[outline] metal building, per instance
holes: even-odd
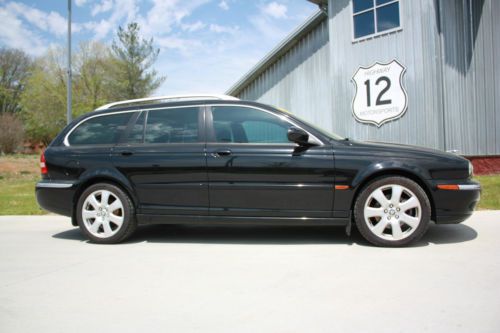
[[[319,5],[321,10],[296,30],[226,92],[242,99],[254,100],[282,107],[301,117],[344,136],[362,140],[383,141],[417,145],[451,151],[455,150],[466,156],[500,156],[500,40],[500,0],[308,0]]]

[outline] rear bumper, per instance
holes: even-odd
[[[35,192],[37,201],[40,207],[48,211],[66,216],[72,216],[73,204],[73,199],[76,189],[75,182],[53,182],[46,180],[42,180],[36,184]]]
[[[471,180],[457,184],[459,189],[457,190],[448,190],[438,189],[437,185],[443,182],[438,182],[435,184],[433,196],[434,196],[435,212],[434,221],[439,224],[451,224],[463,222],[472,215],[480,199],[481,188],[479,183]]]

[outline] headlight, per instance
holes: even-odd
[[[472,165],[471,161],[469,161],[468,168],[469,177],[472,177],[473,175],[474,168],[473,167],[473,163]]]

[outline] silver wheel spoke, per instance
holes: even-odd
[[[415,196],[412,196],[406,201],[400,204],[399,207],[400,207],[402,212],[405,212],[410,209],[418,207],[420,204],[418,200]]]
[[[366,218],[375,217],[382,217],[384,214],[384,210],[381,206],[380,208],[366,207],[364,211],[364,214]]]
[[[112,212],[113,212],[118,209],[123,209],[123,207],[120,201],[119,200],[115,200],[109,207],[109,211]]]
[[[401,195],[403,191],[403,187],[398,185],[393,185],[392,188],[391,200],[390,200],[393,205],[395,205],[399,204],[401,197]]]
[[[109,191],[102,191],[101,194],[101,204],[105,206],[108,205],[110,193]]]
[[[400,225],[398,221],[395,221],[391,223],[392,233],[394,239],[397,240],[404,238],[402,230]]]
[[[100,204],[95,196],[95,194],[93,194],[87,199],[89,204],[96,210],[100,207]]]
[[[123,222],[123,218],[122,216],[118,216],[113,214],[110,214],[109,217],[110,221],[117,225],[119,227],[121,226]]]
[[[389,202],[389,201],[383,193],[381,189],[378,189],[372,193],[372,197],[382,206],[386,206]]]
[[[93,222],[90,227],[90,231],[93,233],[97,234],[100,226],[101,226],[102,222],[103,221],[99,221],[97,220]]]
[[[420,219],[416,217],[413,217],[404,213],[400,215],[400,220],[409,226],[413,228],[416,228],[418,225],[420,221]]]
[[[88,210],[84,209],[82,212],[82,215],[83,219],[97,218],[97,211],[93,210]]]
[[[373,227],[371,228],[372,232],[379,236],[382,235],[389,222],[387,220],[383,219],[382,219]]]
[[[112,229],[111,228],[109,220],[106,220],[102,223],[104,231],[104,235],[108,237],[112,235],[113,233]]]

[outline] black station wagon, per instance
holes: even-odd
[[[234,224],[343,225],[349,234],[352,222],[369,242],[382,246],[402,246],[418,239],[425,233],[431,220],[437,223],[460,223],[472,214],[480,196],[480,185],[472,180],[472,166],[468,160],[450,153],[418,147],[354,141],[319,129],[288,113],[267,105],[220,95],[194,95],[142,99],[108,104],[73,121],[58,135],[41,156],[42,179],[36,186],[37,201],[43,209],[71,217],[72,221],[92,241],[98,243],[118,243],[131,236],[138,225],[157,223]]]

